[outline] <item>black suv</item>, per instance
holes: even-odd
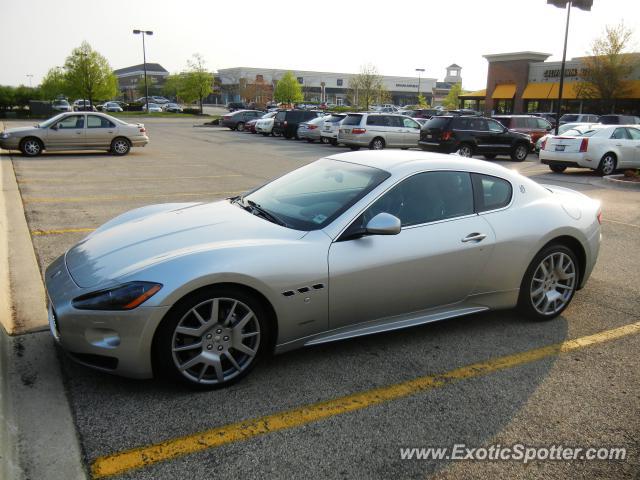
[[[470,116],[457,116],[445,115],[429,119],[421,129],[419,145],[423,150],[444,153],[453,153],[457,151],[460,155],[467,157],[478,154],[482,154],[488,159],[492,159],[499,155],[510,155],[514,161],[524,161],[532,148],[531,136],[511,131],[495,120],[482,117]]]
[[[231,102],[226,105],[226,107],[229,112],[233,112],[239,110],[243,110],[249,108],[242,102]]]
[[[323,112],[300,110],[281,110],[275,116],[274,121],[273,132],[274,136],[283,136],[288,139],[294,137],[297,139],[297,132],[299,124],[313,119],[324,114]]]

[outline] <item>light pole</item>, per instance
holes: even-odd
[[[547,3],[560,8],[566,8],[567,12],[565,31],[564,40],[564,44],[562,60],[560,72],[560,77],[558,99],[558,104],[556,110],[556,116],[555,135],[558,135],[559,121],[561,114],[562,99],[564,82],[567,44],[569,27],[570,14],[572,5],[577,8],[587,11],[590,11],[594,0],[547,0]]]
[[[419,81],[418,82],[418,104],[419,102],[420,93],[421,75],[422,73],[426,71],[425,70],[424,68],[416,68],[415,71],[418,72],[418,77]]]
[[[146,62],[145,36],[146,35],[153,35],[153,31],[147,31],[138,29],[134,29],[133,34],[142,34],[143,54],[143,63],[144,73],[145,93],[145,97],[146,109],[147,113],[149,112],[148,91],[147,79]]]
[[[25,76],[29,78],[29,87],[32,88],[32,80],[33,74],[25,74],[27,75]]]

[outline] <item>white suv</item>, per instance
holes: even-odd
[[[332,113],[331,115],[325,118],[321,131],[321,143],[334,145],[334,146],[338,145],[338,134],[340,127],[341,123],[347,115],[346,113]]]

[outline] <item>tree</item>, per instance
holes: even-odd
[[[94,99],[108,99],[114,97],[117,93],[117,80],[106,58],[91,48],[87,42],[83,42],[80,47],[73,50],[71,54],[65,61],[65,77],[70,95],[77,96],[89,100],[91,105]]]
[[[6,86],[0,85],[0,106],[3,110],[7,110],[11,108],[15,103],[15,88],[11,86]]]
[[[181,79],[177,81],[178,87],[177,93],[185,102],[190,103],[199,100],[200,112],[203,115],[203,108],[202,103],[204,98],[213,92],[214,75],[206,70],[204,58],[199,54],[194,54],[191,59],[187,61],[188,69],[180,75]]]
[[[44,77],[40,86],[42,93],[44,99],[50,100],[56,98],[57,96],[66,94],[69,89],[65,76],[65,73],[62,67],[54,67],[49,70],[45,77]]]
[[[349,89],[348,98],[351,104],[360,109],[368,110],[370,106],[375,103],[385,103],[390,97],[390,96],[384,85],[382,77],[379,74],[375,66],[369,64],[361,66],[359,74],[350,78],[349,83]]]
[[[625,96],[628,90],[625,80],[631,73],[633,69],[633,54],[625,54],[625,50],[631,41],[633,32],[622,23],[616,26],[606,26],[603,36],[594,40],[588,57],[584,59],[583,68],[579,71],[578,97],[586,99],[600,99],[603,112],[612,111],[615,107],[615,99]]]
[[[178,93],[181,88],[181,83],[183,79],[181,74],[173,74],[166,77],[165,82],[163,86],[163,95],[169,98],[178,98]]]
[[[273,96],[276,101],[291,104],[303,101],[303,95],[301,87],[293,73],[288,70],[276,84]]]
[[[424,95],[420,94],[418,96],[418,105],[417,103],[418,108],[423,109],[429,108],[430,105],[428,104]]]
[[[462,92],[461,83],[457,83],[452,86],[447,95],[443,101],[443,106],[447,109],[451,109],[451,110],[459,108],[459,96]]]

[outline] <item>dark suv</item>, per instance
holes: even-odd
[[[273,132],[274,136],[283,136],[288,139],[294,137],[297,139],[297,132],[299,124],[316,118],[324,113],[320,112],[303,110],[281,110],[275,116],[274,121]]]
[[[423,150],[444,153],[453,153],[457,151],[460,155],[467,157],[478,154],[482,154],[488,159],[492,159],[499,155],[510,155],[514,161],[524,161],[532,148],[531,137],[525,134],[511,131],[495,120],[482,117],[470,116],[455,116],[445,115],[429,119],[421,129],[419,145]]]
[[[231,112],[237,111],[238,110],[242,110],[248,108],[243,102],[231,102],[226,105],[227,110]]]
[[[511,130],[530,135],[532,140],[532,144],[536,144],[537,140],[551,131],[552,129],[551,123],[543,118],[527,115],[494,115],[492,118]]]

